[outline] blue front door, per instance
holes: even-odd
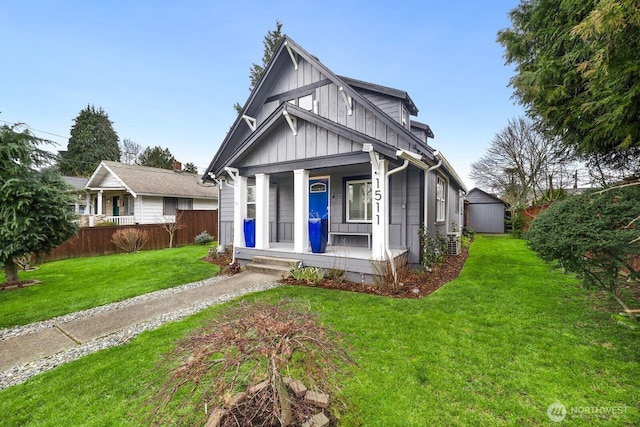
[[[316,179],[309,179],[309,218],[323,218],[328,219],[328,214],[329,196],[328,198],[329,183],[328,178],[320,178]]]

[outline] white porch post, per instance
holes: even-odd
[[[269,249],[269,190],[270,176],[267,174],[260,173],[262,174],[256,174],[256,243],[256,249]]]
[[[308,247],[308,220],[309,202],[308,197],[309,175],[309,171],[302,169],[294,170],[294,252],[299,253],[306,252]]]
[[[98,194],[97,195],[97,215],[103,215],[103,190],[99,190]]]
[[[243,219],[246,218],[247,210],[247,177],[241,176],[236,176],[234,182],[234,239],[233,241],[234,247],[245,247]]]
[[[375,161],[372,160],[372,215],[372,259],[377,260],[384,260],[386,256],[386,249],[388,245],[388,220],[389,216],[388,201],[388,178],[386,174],[388,169],[388,160],[380,159],[376,152],[374,155]]]

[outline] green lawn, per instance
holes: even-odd
[[[207,253],[209,246],[194,245],[177,248],[139,252],[134,254],[121,254],[98,257],[70,259],[46,263],[34,271],[20,273],[21,280],[30,279],[41,280],[41,284],[21,289],[0,292],[0,329],[47,319],[61,315],[118,301],[146,293],[200,280],[214,276],[219,272],[219,267],[200,260]]]
[[[246,297],[273,300],[291,297],[309,302],[322,319],[346,336],[358,364],[344,384],[343,393],[351,408],[340,417],[343,426],[490,426],[555,425],[546,414],[548,406],[558,401],[567,407],[567,425],[640,425],[640,359],[639,333],[610,321],[610,314],[593,301],[575,279],[547,266],[527,250],[523,241],[505,237],[479,236],[471,248],[470,256],[459,278],[425,299],[404,300],[313,288],[287,286]],[[126,346],[100,351],[36,377],[29,382],[0,392],[0,408],[4,425],[146,425],[145,416],[135,406],[158,359],[179,338],[221,310],[219,306],[182,321],[143,334]]]

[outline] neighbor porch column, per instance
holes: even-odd
[[[256,243],[256,249],[269,249],[269,192],[270,176],[267,174],[256,174]]]
[[[241,176],[237,176],[234,180],[234,237],[233,241],[234,247],[245,247],[244,234],[244,220],[247,214],[247,177]]]
[[[103,190],[99,190],[98,194],[97,195],[97,215],[103,215]]]
[[[375,161],[371,161],[372,167],[372,255],[372,259],[377,260],[384,260],[386,256],[386,249],[388,246],[388,226],[389,214],[388,191],[388,178],[386,175],[388,168],[388,160],[380,159],[377,153],[375,153]]]
[[[299,253],[303,253],[307,251],[308,247],[308,222],[309,202],[308,198],[309,174],[309,170],[299,169],[294,171],[294,252]]]

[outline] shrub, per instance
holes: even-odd
[[[557,260],[561,266],[567,270],[578,274],[588,287],[594,285],[610,291],[615,294],[619,275],[622,271],[626,272],[633,278],[638,278],[640,273],[634,269],[633,262],[640,250],[640,221],[636,221],[640,215],[640,185],[628,187],[620,187],[578,196],[573,196],[553,204],[546,210],[538,215],[532,223],[527,236],[529,246],[542,258],[548,261]]]
[[[224,408],[224,412],[234,423],[225,424],[224,417],[220,425],[301,425],[304,417],[299,406],[294,404],[285,384],[285,376],[291,376],[308,387],[329,394],[336,395],[338,374],[344,374],[347,366],[352,363],[341,337],[334,331],[322,325],[307,305],[286,299],[273,305],[261,302],[245,302],[228,309],[216,320],[184,339],[160,364],[158,377],[161,382],[152,395],[145,403],[152,407],[158,425],[204,425],[203,420],[197,420],[205,412],[193,406],[202,403],[204,409]],[[232,403],[247,389],[260,383],[260,391],[246,396],[241,412],[234,412]]]
[[[507,227],[510,231],[511,235],[517,238],[523,238],[525,234],[524,230],[528,223],[527,218],[523,214],[521,209],[515,209],[511,211],[510,218],[506,220]]]
[[[422,257],[421,264],[423,268],[429,271],[434,267],[442,263],[447,253],[447,240],[437,232],[435,237],[432,237],[428,231],[423,228],[420,228],[419,235],[421,246],[421,253]]]
[[[212,236],[205,230],[204,230],[194,238],[195,243],[200,244],[202,245],[211,243],[215,240],[213,236]]]
[[[142,249],[149,239],[148,233],[147,231],[134,228],[128,228],[124,229],[120,229],[113,233],[111,241],[119,248],[128,253],[135,253]]]
[[[383,260],[372,261],[372,271],[374,284],[391,293],[398,293],[403,285],[399,281],[406,269],[407,265],[407,255],[403,254],[402,256],[392,259],[387,258]]]
[[[331,268],[326,271],[325,277],[330,280],[337,283],[343,283],[346,279],[346,271],[342,269],[336,268]]]
[[[306,282],[314,285],[320,282],[324,277],[324,270],[317,267],[312,267],[292,266],[291,274],[294,279]]]

